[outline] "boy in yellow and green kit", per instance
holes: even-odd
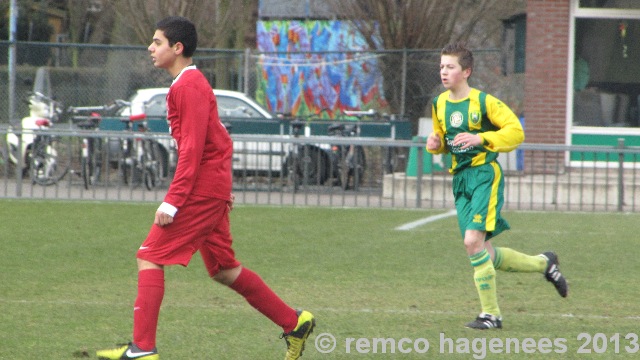
[[[447,90],[435,98],[432,105],[433,133],[427,138],[427,151],[433,154],[452,153],[452,162],[450,171],[453,175],[453,190],[459,225],[467,253],[474,271],[474,282],[480,298],[481,314],[473,321],[465,325],[469,328],[480,329],[502,328],[502,318],[496,296],[496,270],[516,272],[541,272],[551,282],[562,297],[566,297],[568,292],[567,282],[559,270],[557,254],[551,252],[530,256],[505,247],[493,247],[490,240],[511,226],[499,214],[504,201],[504,178],[500,164],[496,161],[499,152],[511,152],[524,141],[524,132],[518,118],[509,107],[496,98],[469,86],[468,81],[473,71],[473,54],[460,42],[443,47],[441,54],[440,74],[442,83]]]

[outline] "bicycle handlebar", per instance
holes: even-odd
[[[45,95],[39,92],[33,92],[32,95],[39,99],[40,99],[54,103],[57,103],[57,101],[52,98]]]
[[[366,111],[348,110],[343,110],[343,113],[348,116],[354,116],[359,117],[368,116],[372,116],[377,114],[377,111],[373,109],[370,109]]]
[[[83,112],[113,112],[127,106],[130,106],[130,102],[121,99],[117,99],[112,103],[103,105],[95,106],[76,106],[78,107],[70,106],[67,109],[67,111],[75,114]]]
[[[75,107],[71,106],[67,108],[68,112],[71,112],[75,114],[83,112],[94,112],[107,110],[111,109],[106,105],[102,105],[100,106],[87,106]]]

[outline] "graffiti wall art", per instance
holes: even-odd
[[[378,68],[377,54],[371,52],[364,39],[349,22],[342,21],[315,20],[311,21],[259,21],[257,31],[258,53],[257,64],[258,84],[257,99],[272,112],[296,115],[320,115],[326,118],[334,118],[344,110],[355,110],[382,109],[387,106],[383,91],[381,74]]]

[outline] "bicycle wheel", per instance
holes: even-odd
[[[55,184],[66,175],[70,167],[71,158],[69,154],[69,149],[59,145],[58,140],[50,136],[39,136],[34,142],[31,155],[29,171],[32,182],[41,185],[46,186]]]
[[[133,146],[138,146],[136,142],[139,140],[123,139],[121,145],[123,146],[120,155],[119,166],[120,178],[123,184],[127,185],[132,188],[140,184],[143,174],[141,171],[141,166],[136,156],[138,150]]]
[[[390,174],[394,173],[399,166],[399,157],[400,157],[398,148],[394,147],[383,147],[383,170],[385,174]]]
[[[365,170],[365,157],[364,150],[361,146],[357,146],[354,150],[353,154],[348,154],[347,156],[340,160],[339,167],[339,177],[342,189],[345,190],[349,189],[358,190],[358,189],[362,182]]]
[[[0,146],[0,178],[6,178],[10,176],[9,167],[10,161],[8,152],[5,146]]]
[[[341,187],[343,190],[347,190],[349,187],[350,172],[351,172],[350,168],[349,159],[345,157],[341,159],[338,165],[338,169],[339,179]]]
[[[143,174],[145,186],[150,191],[161,184],[164,172],[164,160],[162,156],[162,152],[158,143],[150,140],[145,140],[144,146],[143,167],[144,174]]]
[[[301,174],[303,174],[302,180],[301,182],[307,185],[323,185],[329,177],[330,172],[328,154],[323,150],[314,146],[308,146],[305,153],[301,167]]]
[[[141,175],[135,159],[131,158],[123,158],[121,160],[120,177],[123,184],[133,188],[139,185]]]
[[[358,190],[363,181],[364,177],[366,164],[364,148],[360,146],[356,146],[354,154],[352,170],[353,184],[353,189]]]
[[[101,175],[103,162],[102,143],[100,138],[88,138],[83,144],[86,148],[83,147],[82,166],[82,175],[84,186],[87,190],[98,183]]]
[[[283,174],[286,181],[287,185],[289,185],[294,193],[298,191],[301,181],[302,177],[302,173],[300,165],[299,155],[295,152],[291,152],[287,157],[283,165]]]

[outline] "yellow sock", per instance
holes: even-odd
[[[546,270],[547,262],[544,258],[538,255],[531,256],[521,253],[509,248],[499,247],[495,247],[495,269],[510,272],[537,272],[542,273]]]
[[[485,248],[480,252],[469,257],[474,270],[474,280],[479,296],[483,313],[487,313],[499,317],[501,316],[500,310],[497,302],[496,281],[496,272],[490,255]]]

